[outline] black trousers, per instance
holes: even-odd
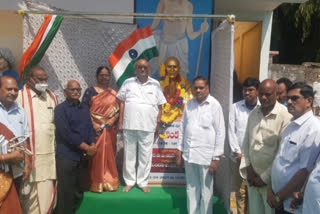
[[[57,204],[53,214],[72,214],[76,212],[77,207],[81,201],[83,197],[83,193],[86,187],[87,173],[88,162],[85,158],[80,161],[75,161],[67,159],[61,158],[63,157],[56,157],[57,179],[58,183],[57,190]]]

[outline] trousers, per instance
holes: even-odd
[[[150,132],[134,130],[123,130],[124,142],[124,150],[123,173],[123,177],[126,185],[134,186],[136,184],[141,188],[147,186],[148,182],[148,178],[150,173],[152,160],[152,153],[154,138],[154,133]]]
[[[209,166],[199,165],[200,164],[189,163],[185,161],[186,189],[187,191],[187,206],[189,214],[212,214],[213,208],[212,202],[213,196],[213,176],[209,174]]]

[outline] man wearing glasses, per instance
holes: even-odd
[[[135,69],[136,77],[129,78],[124,82],[119,91],[117,97],[120,101],[120,107],[119,130],[121,133],[123,130],[124,142],[124,148],[123,175],[126,185],[122,191],[126,192],[130,191],[135,184],[139,186],[143,192],[147,193],[151,191],[148,186],[148,179],[151,168],[152,154],[153,143],[158,134],[160,126],[161,110],[161,106],[167,102],[162,92],[159,82],[149,76],[150,69],[147,60],[141,59],[135,63]],[[136,168],[136,160],[138,160],[138,165]]]
[[[80,84],[74,80],[69,80],[64,91],[67,100],[58,105],[55,109],[54,119],[56,127],[56,138],[57,146],[56,155],[57,177],[58,182],[57,203],[55,211],[56,214],[68,214],[75,213],[77,203],[81,200],[85,184],[86,172],[88,157],[93,157],[98,149],[95,144],[95,140],[93,127],[88,106],[80,102],[81,90]]]
[[[312,110],[312,104],[314,97],[314,93],[312,87],[302,82],[297,82],[289,88],[287,97],[288,103],[288,112],[292,114],[293,118],[291,122],[283,132],[279,151],[273,163],[272,170],[272,188],[269,188],[268,195],[268,202],[271,207],[280,209],[283,204],[283,210],[277,213],[302,213],[302,206],[295,210],[290,210],[290,205],[293,193],[300,191],[307,179],[309,174],[313,168],[320,150],[319,144],[320,142],[320,120],[314,116]]]

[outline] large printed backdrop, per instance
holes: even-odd
[[[201,25],[205,20],[203,18],[195,19],[178,19],[162,20],[155,18],[153,19],[137,19],[136,22],[139,28],[145,27],[147,25],[152,25],[153,30],[159,51],[160,57],[162,59],[162,63],[168,56],[173,55],[179,59],[183,70],[182,73],[189,81],[193,80],[196,74],[197,63],[199,63],[199,71],[198,75],[208,77],[210,66],[210,54],[211,20],[207,20],[209,28],[203,35],[203,41],[201,45],[202,36],[199,32]],[[176,14],[212,14],[214,2],[213,0],[151,0],[135,0],[135,8],[137,13],[153,13]],[[156,79],[158,76],[158,70],[157,61],[153,60],[152,65],[153,71],[153,75]],[[200,46],[202,47],[202,52],[199,54]]]

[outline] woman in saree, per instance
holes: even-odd
[[[93,87],[91,87],[86,90],[83,97],[82,102],[87,104],[89,107],[94,128],[96,132],[96,139],[97,153],[90,162],[89,169],[90,191],[100,193],[104,191],[117,191],[119,184],[119,179],[116,164],[116,133],[117,135],[116,125],[119,115],[119,106],[116,97],[116,93],[113,89],[109,88],[109,84],[111,77],[110,70],[107,66],[102,66],[97,69],[96,74],[97,84]]]
[[[22,210],[20,204],[18,196],[13,179],[13,177],[11,171],[5,172],[1,167],[0,169],[0,214],[9,214],[7,213],[16,214],[22,214]],[[24,160],[24,154],[20,151],[13,151],[15,152],[0,155],[1,165],[2,167],[6,164],[10,165],[16,163],[20,162]],[[0,123],[0,137],[4,137],[1,139],[11,140],[14,136],[13,134],[4,124]]]

